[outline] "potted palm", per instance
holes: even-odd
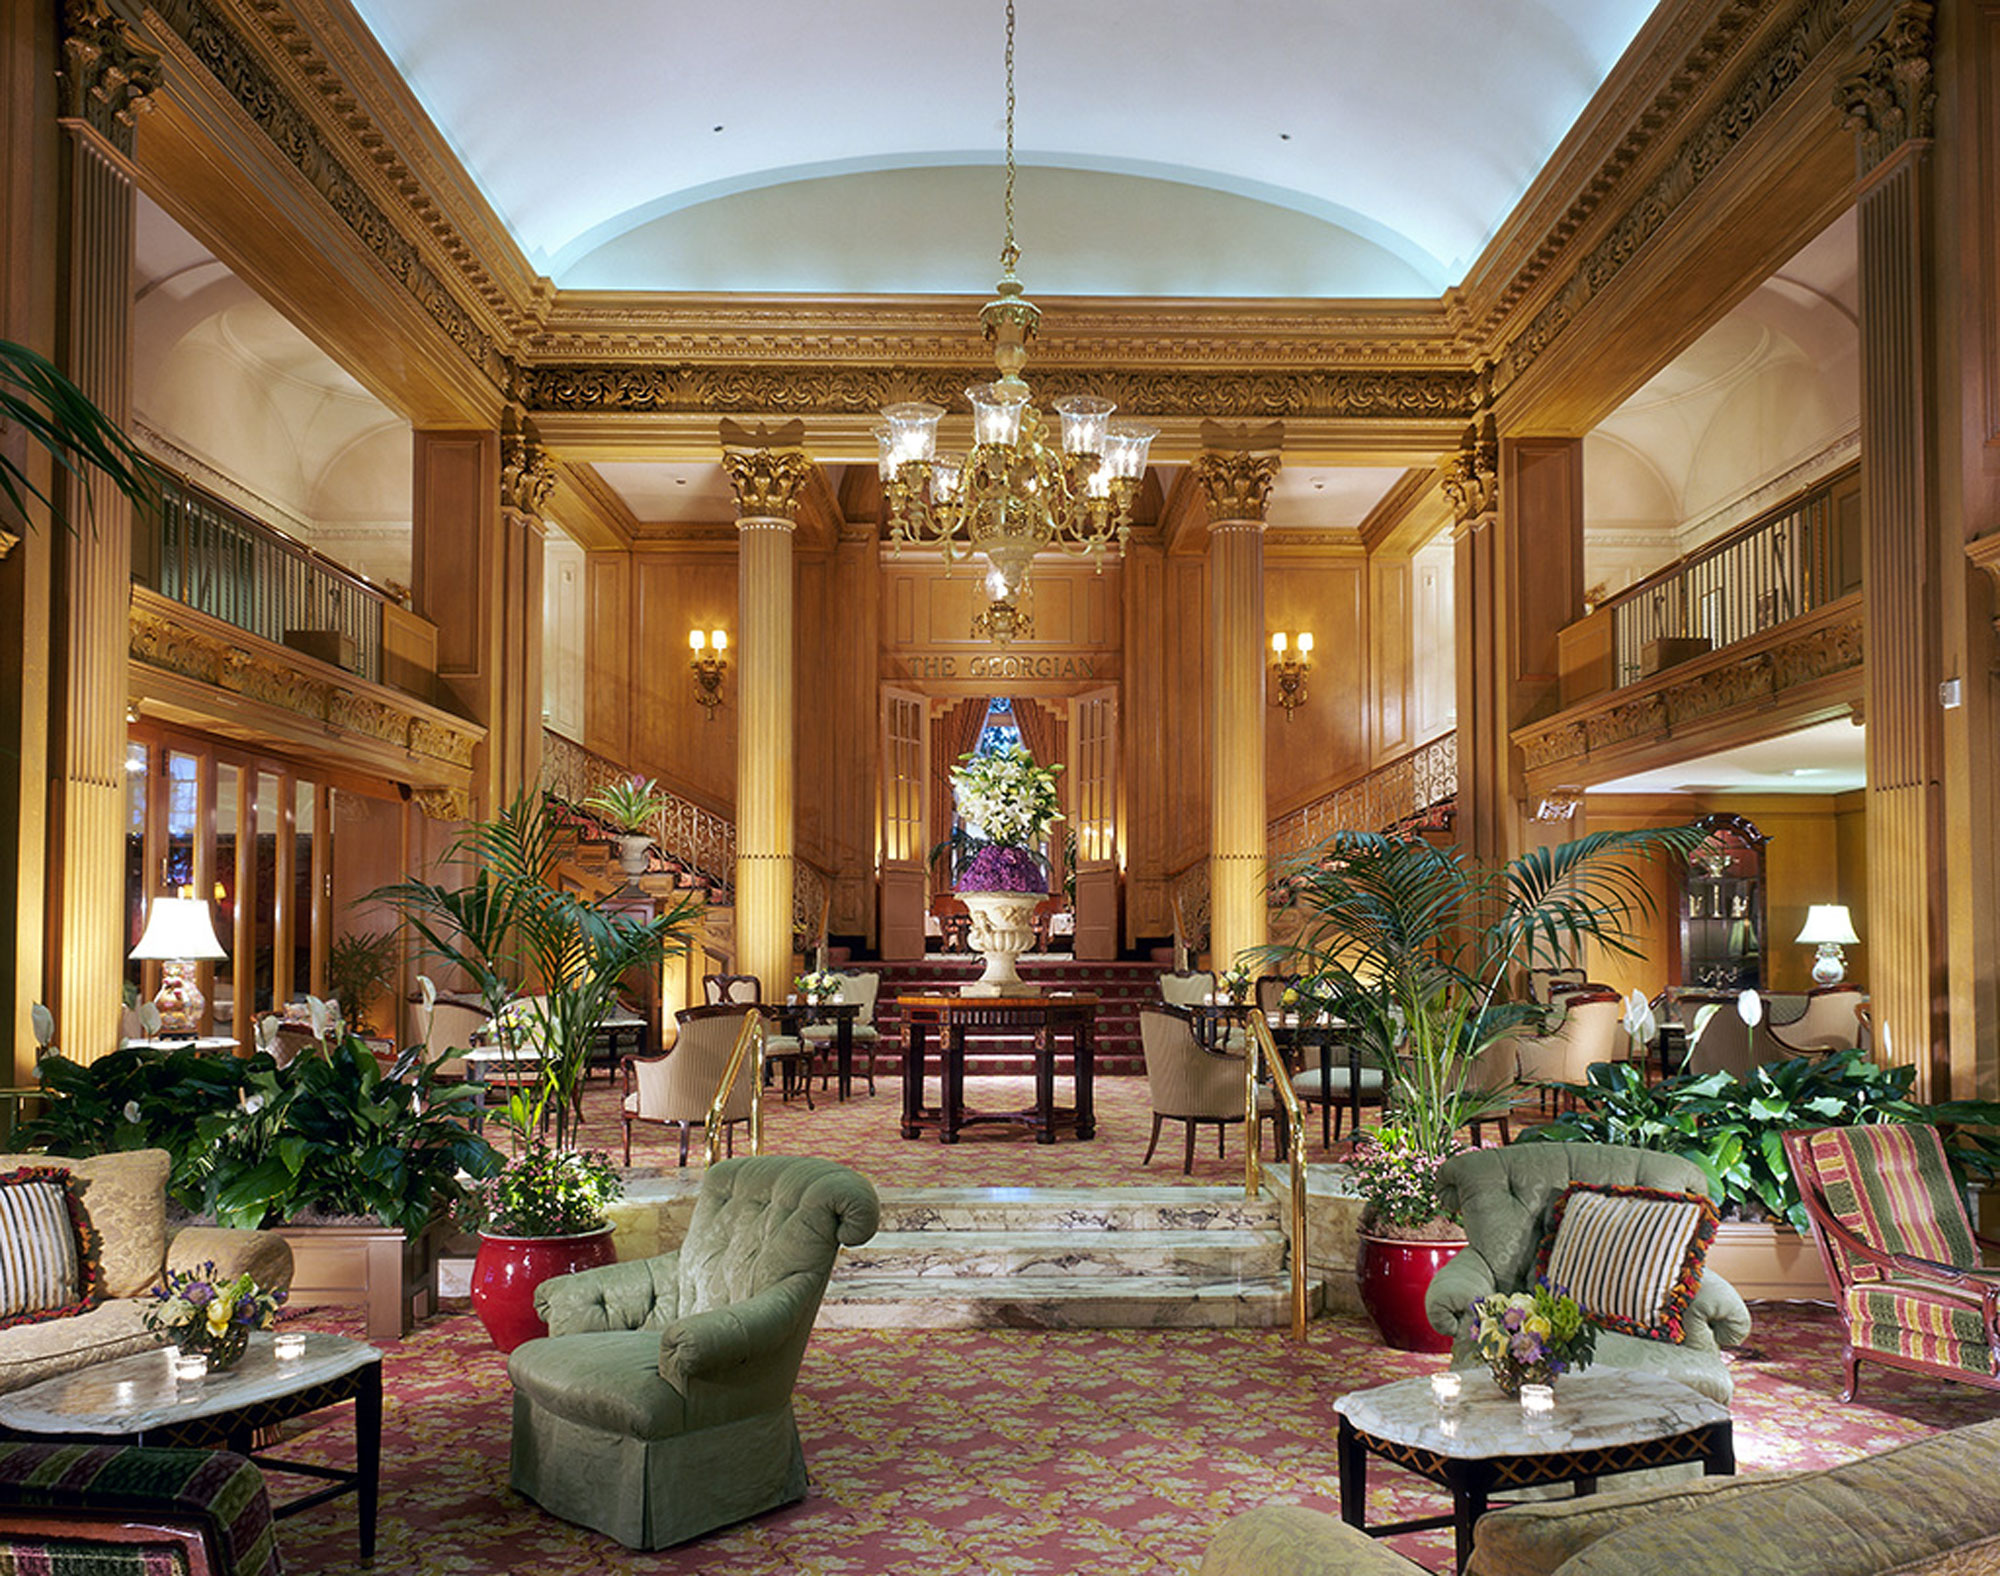
[[[470,880],[456,886],[412,879],[370,895],[393,906],[433,955],[453,965],[472,981],[495,1020],[519,1025],[520,1037],[502,1046],[521,1055],[520,1078],[504,1114],[528,1148],[501,1176],[526,1196],[566,1187],[576,1164],[570,1156],[577,1112],[575,1095],[596,1035],[627,976],[681,954],[701,920],[701,899],[681,897],[650,918],[617,912],[569,888],[561,872],[573,842],[551,800],[529,793],[492,820],[471,822],[453,845],[452,856],[471,868]],[[603,1223],[556,1212],[553,1231],[515,1232],[525,1214],[499,1210],[483,1230],[475,1274],[475,1306],[493,1331],[533,1322],[532,1293],[541,1278],[601,1261],[609,1240],[595,1234]],[[510,1311],[488,1312],[504,1300]]]
[[[1048,891],[1047,864],[1038,850],[1060,814],[1055,767],[1038,767],[1024,746],[1009,744],[965,754],[951,773],[954,801],[967,832],[950,840],[955,866],[955,893],[973,916],[969,943],[985,957],[985,968],[979,980],[962,989],[969,996],[1016,996],[1037,994],[1039,989],[1021,980],[1016,961],[1033,941],[1035,912]]]
[[[0,339],[0,427],[18,429],[47,454],[57,469],[86,485],[92,472],[101,472],[138,507],[146,507],[157,497],[158,473],[153,464],[89,398],[47,358],[19,343]],[[46,508],[53,519],[63,518],[55,500],[4,448],[0,448],[0,495],[18,519],[28,520],[33,503]],[[0,558],[4,558],[19,538],[0,526]]]
[[[672,801],[653,778],[633,775],[621,778],[586,797],[581,806],[607,824],[617,835],[619,868],[630,877],[645,874],[654,840],[648,828]]]
[[[1503,1041],[1539,1018],[1539,1006],[1512,998],[1511,983],[1520,970],[1580,955],[1584,943],[1631,955],[1631,923],[1654,906],[1645,875],[1650,859],[1685,853],[1702,839],[1695,827],[1596,833],[1525,853],[1495,869],[1476,868],[1455,848],[1379,834],[1344,833],[1299,858],[1282,874],[1277,891],[1299,917],[1297,938],[1259,954],[1275,971],[1300,976],[1302,1007],[1340,1020],[1384,1078],[1385,1123],[1358,1160],[1365,1206],[1357,1271],[1364,1303],[1392,1346],[1423,1351],[1436,1339],[1421,1311],[1431,1273],[1463,1243],[1453,1224],[1441,1217],[1433,1178],[1469,1123],[1497,1115],[1515,1099]]]

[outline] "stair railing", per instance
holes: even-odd
[[[735,827],[731,821],[664,788],[671,803],[645,829],[664,853],[717,884],[726,903],[733,888],[736,860]],[[552,729],[544,729],[541,783],[543,790],[574,806],[632,773]]]
[[[1289,1128],[1289,1194],[1288,1225],[1292,1339],[1305,1342],[1308,1322],[1305,1129],[1302,1108],[1263,1012],[1253,1006],[1246,1014],[1245,1141],[1246,1198],[1257,1198],[1265,1179],[1261,1158],[1260,1069],[1266,1069]]]
[[[761,1013],[752,1009],[746,1014],[718,1088],[707,1110],[704,1139],[705,1165],[713,1166],[720,1158],[725,1130],[724,1117],[732,1090],[746,1063],[751,1067],[749,1131],[749,1153],[753,1156],[762,1153],[762,1107],[767,1029]]]
[[[1267,845],[1274,862],[1302,852],[1345,830],[1385,832],[1416,819],[1455,799],[1457,791],[1457,743],[1454,729],[1380,765],[1363,776],[1272,820],[1267,827]]]

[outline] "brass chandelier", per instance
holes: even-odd
[[[1124,547],[1155,427],[1111,418],[1114,402],[1085,394],[1056,400],[1061,447],[1054,447],[1021,373],[1041,315],[1015,274],[1020,253],[1014,238],[1014,57],[1015,7],[1007,0],[1005,237],[996,297],[979,312],[984,336],[993,347],[998,380],[965,390],[973,412],[973,448],[964,456],[936,453],[936,430],[944,410],[924,401],[885,406],[876,435],[894,545],[936,546],[949,567],[967,559],[984,559],[989,606],[972,630],[1000,645],[1032,634],[1032,618],[1025,604],[1033,556],[1048,546],[1101,563],[1112,544]]]

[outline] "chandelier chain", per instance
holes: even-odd
[[[1014,0],[1007,0],[1006,21],[1005,73],[1006,81],[1005,142],[1005,238],[1002,254],[1003,264],[1010,273],[1019,255],[1014,232],[1014,198],[1016,169],[1014,133],[1015,119],[1015,82],[1014,77],[1016,12]]]

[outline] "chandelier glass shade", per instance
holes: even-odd
[[[998,379],[965,390],[972,412],[972,448],[964,456],[937,452],[937,431],[944,409],[924,401],[885,406],[876,434],[893,544],[938,548],[949,567],[965,560],[984,560],[989,607],[973,630],[1001,645],[1033,631],[1025,602],[1033,557],[1050,546],[1101,563],[1106,551],[1124,545],[1156,427],[1113,419],[1113,401],[1081,393],[1055,401],[1056,432],[1033,404],[1022,370],[1041,315],[1015,274],[1019,253],[1014,241],[1014,6],[1010,0],[1007,13],[1006,232],[996,296],[979,313],[985,337],[993,347]]]

